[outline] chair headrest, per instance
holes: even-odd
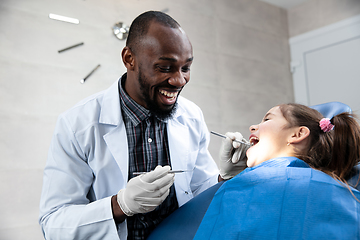
[[[327,103],[311,106],[310,107],[317,110],[318,111],[325,117],[330,119],[337,115],[341,113],[346,112],[352,113],[352,112],[351,108],[347,105],[339,102],[331,102]],[[358,185],[357,185],[359,178],[360,168],[360,164],[358,164],[358,165],[354,167],[354,171],[352,176],[348,179],[347,180],[350,185],[355,187],[356,189],[360,191],[360,184]]]
[[[340,102],[330,102],[326,103],[317,105],[311,106],[310,107],[318,111],[326,118],[332,119],[334,116],[344,112],[347,112],[352,113],[352,112],[351,108],[347,105]]]

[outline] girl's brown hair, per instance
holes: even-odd
[[[295,156],[304,161],[314,168],[322,171],[345,183],[351,174],[354,166],[360,162],[360,127],[354,114],[348,113],[342,113],[335,116],[331,119],[331,123],[335,126],[333,130],[326,132],[322,131],[319,125],[320,120],[324,117],[318,111],[300,104],[291,103],[279,105],[280,110],[285,118],[289,123],[290,127],[299,126],[305,126],[309,128],[310,132],[310,143],[306,152],[297,152]]]

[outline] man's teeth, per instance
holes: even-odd
[[[159,90],[160,93],[170,98],[173,98],[177,96],[178,94],[178,92],[168,92],[164,90]]]

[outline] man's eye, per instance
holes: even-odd
[[[160,71],[165,72],[169,72],[171,69],[171,67],[169,66],[159,66]]]
[[[182,70],[183,72],[187,72],[190,71],[190,67],[183,67]]]

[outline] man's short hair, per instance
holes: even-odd
[[[147,33],[149,29],[150,24],[154,21],[168,27],[173,28],[178,28],[180,27],[179,23],[174,20],[173,18],[166,14],[162,12],[158,11],[148,11],[141,14],[136,18],[135,18],[130,27],[128,36],[126,42],[126,46],[129,47],[135,54],[138,47],[141,43],[141,38],[143,38]]]

